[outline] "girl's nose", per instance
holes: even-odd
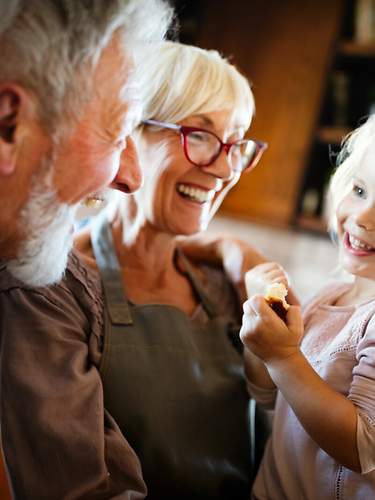
[[[364,229],[368,231],[373,231],[375,228],[375,203],[372,204],[364,208],[355,215],[355,221],[357,225]]]

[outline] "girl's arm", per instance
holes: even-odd
[[[271,377],[293,410],[303,427],[313,440],[327,453],[344,466],[356,472],[361,472],[360,464],[356,441],[357,413],[355,405],[345,397],[335,391],[323,381],[310,365],[300,350],[299,345],[303,330],[302,318],[299,307],[293,306],[288,310],[287,325],[278,317],[261,296],[255,296],[244,304],[245,320],[240,335],[246,347],[254,354],[263,360]]]
[[[275,385],[263,361],[254,354],[245,345],[244,350],[244,359],[245,371],[246,379],[261,389],[274,389]]]

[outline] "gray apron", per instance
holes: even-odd
[[[238,337],[238,326],[233,325],[225,314],[220,314],[209,300],[185,258],[187,276],[208,317],[204,324],[195,322],[177,307],[157,304],[135,305],[127,300],[112,239],[111,231],[105,219],[100,217],[92,231],[93,248],[101,276],[106,304],[105,331],[104,346],[100,371],[103,383],[105,407],[116,421],[125,437],[138,455],[142,466],[143,476],[148,488],[148,498],[153,500],[248,499],[252,479],[249,412],[249,399],[245,385],[242,356],[235,344]]]

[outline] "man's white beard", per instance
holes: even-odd
[[[49,285],[60,281],[67,265],[68,256],[73,244],[73,226],[77,205],[72,206],[59,202],[52,186],[52,168],[42,169],[42,175],[35,176],[29,199],[21,212],[20,225],[25,234],[25,238],[21,244],[16,258],[8,263],[7,267],[11,274],[29,286],[38,287]]]

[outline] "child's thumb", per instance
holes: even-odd
[[[291,305],[288,310],[287,317],[287,325],[290,330],[295,333],[302,334],[303,330],[303,321],[301,311],[301,307],[299,306],[295,306]]]

